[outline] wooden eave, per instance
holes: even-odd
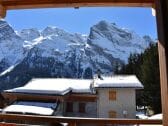
[[[29,8],[44,7],[44,8],[47,7],[80,7],[97,6],[133,6],[146,7],[150,7],[154,4],[154,0],[0,0],[1,5],[5,7],[7,9],[21,9],[25,8],[25,9]]]
[[[162,105],[163,119],[163,124],[164,126],[168,126],[168,113],[167,109],[168,105],[168,58],[168,34],[167,36],[168,30],[168,0],[0,0],[0,18],[4,18],[6,15],[6,11],[12,9],[22,9],[39,8],[43,8],[68,7],[86,7],[103,6],[108,7],[106,6],[111,6],[140,7],[155,7],[156,9],[157,26],[158,30],[158,35],[159,41],[158,39],[159,59],[160,70],[161,88]],[[4,115],[0,117],[0,118],[4,117],[9,118],[9,116]],[[12,118],[16,118],[15,114]],[[132,122],[129,120],[124,120],[130,122]],[[139,123],[137,124],[141,124],[143,123]]]
[[[136,7],[153,7],[154,3],[154,0],[0,0],[0,17],[3,18],[6,16],[6,12],[7,10],[18,9],[23,9],[40,8],[48,8],[69,7],[94,7],[113,6],[119,6]]]
[[[78,101],[91,102],[95,102],[97,99],[97,95],[95,94],[70,94],[72,93],[62,96],[58,95],[36,94],[23,93],[9,92],[2,92],[2,94],[5,99],[7,103],[8,104],[9,104],[15,101],[20,100],[35,101],[42,101],[53,102],[58,100],[63,101]]]

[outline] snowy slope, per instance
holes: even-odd
[[[1,73],[3,69],[4,70],[12,65],[13,65],[19,62],[24,58],[25,54],[23,46],[24,41],[17,35],[16,34],[12,28],[6,21],[2,20],[0,20],[0,71]]]
[[[146,36],[145,39],[136,34],[135,32],[123,29],[119,27],[115,24],[109,23],[105,21],[100,21],[100,22],[92,27],[91,28],[89,38],[89,44],[100,47],[101,48],[105,51],[104,52],[111,54],[114,58],[119,58],[125,62],[127,62],[128,58],[128,57],[130,54],[131,53],[140,53],[144,51],[144,49],[148,47],[150,42],[153,41],[149,38],[151,37]]]

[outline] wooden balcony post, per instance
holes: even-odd
[[[69,126],[77,126],[76,123],[77,122],[72,122],[67,125]]]
[[[164,126],[168,126],[168,93],[168,1],[166,0],[154,0],[157,2],[155,3],[156,11],[157,24],[158,32],[158,37],[159,41],[158,41],[159,59],[160,71],[161,89],[162,107],[163,119],[163,124]]]
[[[0,19],[5,17],[6,15],[6,11],[5,7],[0,4]]]

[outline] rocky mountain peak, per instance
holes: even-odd
[[[22,39],[18,36],[12,28],[6,21],[2,20],[0,20],[0,72],[1,72],[6,69],[12,65],[16,64],[17,63],[22,59],[24,54],[23,43],[24,43]]]
[[[40,33],[38,29],[34,28],[29,28],[31,29],[24,29],[22,30],[18,33],[20,37],[24,40],[29,41],[31,41],[39,37],[40,37]]]
[[[0,41],[7,40],[5,39],[10,39],[15,36],[16,38],[16,35],[14,31],[10,25],[4,20],[0,20]]]
[[[41,33],[43,37],[44,35],[44,37],[53,35],[57,36],[61,36],[66,33],[65,31],[56,27],[52,26],[50,26],[46,27]]]
[[[126,64],[128,56],[132,53],[140,53],[144,51],[144,49],[148,47],[150,42],[152,42],[149,37],[145,37],[143,38],[134,32],[132,31],[126,30],[117,26],[117,25],[113,23],[109,23],[106,21],[101,21],[96,24],[97,25],[92,26],[90,32],[88,40],[88,44],[90,44],[100,48],[105,51],[112,55],[114,57],[123,60]]]

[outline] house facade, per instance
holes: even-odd
[[[97,90],[98,99],[97,102],[97,109],[98,107],[97,116],[100,118],[135,118],[136,110],[136,105],[135,100],[136,102],[135,95],[135,89],[128,88],[124,89],[112,88],[114,89],[101,89]]]
[[[78,79],[38,79],[34,79],[24,86],[8,90],[5,90],[2,94],[8,103],[8,104],[3,110],[4,113],[18,113],[29,114],[50,115],[61,116],[82,117],[86,117],[109,118],[135,118],[136,108],[136,98],[135,94],[137,89],[142,89],[143,87],[139,80],[133,75],[128,76],[117,76],[105,77],[97,78],[92,80]],[[30,106],[37,107],[37,108],[41,107],[38,112],[34,113],[29,108]],[[19,110],[21,104],[25,109]],[[50,112],[49,113],[44,113],[45,110]],[[26,110],[26,106],[28,106]]]

